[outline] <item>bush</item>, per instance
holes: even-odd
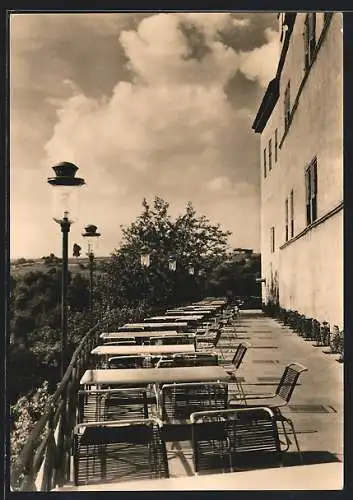
[[[344,330],[340,331],[338,327],[339,326],[334,325],[333,330],[332,336],[330,341],[331,349],[333,353],[336,353],[341,355],[341,359],[343,362],[344,352]]]

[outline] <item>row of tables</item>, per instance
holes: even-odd
[[[143,323],[128,323],[119,328],[117,332],[104,332],[100,335],[103,341],[113,341],[117,339],[127,339],[133,337],[136,341],[136,345],[101,345],[94,348],[90,354],[98,356],[151,355],[172,355],[178,353],[194,353],[196,349],[196,342],[191,340],[196,335],[186,331],[205,319],[221,311],[225,304],[224,300],[213,300],[167,311],[172,312],[178,311],[175,315],[147,317]],[[107,369],[91,369],[86,371],[80,381],[81,385],[89,386],[112,385],[141,385],[170,383],[225,381],[230,380],[230,375],[220,366],[202,366],[200,367],[163,368]],[[154,345],[144,344],[152,337],[174,337],[181,334],[190,336],[191,343],[186,344]],[[202,314],[195,314],[202,310]],[[138,340],[143,344],[137,344]]]

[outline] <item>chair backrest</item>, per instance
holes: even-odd
[[[272,465],[274,463],[279,464],[281,449],[277,426],[274,414],[269,408],[260,407],[256,408],[244,408],[231,410],[199,412],[193,413],[190,418],[192,425],[192,440],[195,472],[220,470],[229,471],[240,469],[255,468]]]
[[[145,359],[144,356],[134,355],[136,356],[133,355],[129,356],[119,356],[113,357],[108,359],[108,368],[123,369],[143,368]]]
[[[168,464],[165,445],[161,438],[159,425],[155,419],[143,420],[94,422],[77,425],[74,434],[74,479],[75,485],[98,483],[108,481],[121,481],[133,479],[148,479],[169,477]]]
[[[232,364],[233,364],[235,369],[237,370],[241,365],[247,350],[250,346],[249,342],[244,342],[239,344],[236,350],[232,360]]]
[[[108,338],[104,338],[104,345],[121,345],[121,342],[131,342],[135,343],[136,342],[135,337],[131,336],[132,337],[124,337],[118,338],[120,337],[115,337],[114,339]]]
[[[162,386],[161,393],[161,402],[162,418],[164,422],[183,421],[189,420],[191,413],[197,411],[216,409],[226,409],[228,400],[228,384],[223,382],[204,382],[200,383],[166,384]]]
[[[155,368],[172,368],[176,366],[175,361],[174,359],[169,359],[161,358],[157,363],[155,366],[157,367]]]
[[[118,389],[98,389],[82,390],[78,391],[78,406],[77,423],[92,422],[111,420],[123,420],[135,418],[148,418],[148,409],[147,392],[145,388],[120,388]]]
[[[193,336],[179,334],[181,335],[173,336],[164,336],[158,337],[158,336],[150,338],[150,344],[153,345],[166,345],[185,344],[189,344],[194,343],[194,341],[195,337]]]
[[[214,366],[218,365],[218,358],[217,354],[196,353],[194,354],[174,354],[173,358],[175,362],[175,366],[181,367],[186,366]]]
[[[276,389],[275,394],[281,398],[288,403],[292,395],[298,380],[301,373],[308,370],[307,368],[299,363],[289,363],[285,368],[280,381]]]

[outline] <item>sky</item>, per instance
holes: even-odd
[[[10,258],[39,258],[50,253],[61,254],[61,235],[59,226],[52,220],[50,187],[46,181],[53,173],[51,167],[61,161],[74,162],[79,168],[77,175],[85,179],[86,185],[80,189],[80,203],[77,221],[71,226],[70,247],[76,242],[86,249],[81,234],[86,224],[96,224],[101,235],[97,255],[109,255],[120,243],[120,225],[128,225],[141,213],[143,197],[151,202],[156,195],[168,201],[173,216],[183,212],[188,201],[192,202],[198,214],[207,216],[211,221],[232,232],[230,246],[252,248],[257,252],[260,247],[260,162],[259,139],[251,127],[267,85],[275,74],[279,55],[279,42],[276,13],[136,13],[11,13],[10,25]]]

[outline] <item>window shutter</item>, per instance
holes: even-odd
[[[304,69],[305,71],[308,65],[309,47],[308,22],[308,14],[305,19],[304,26],[303,36],[304,42]]]
[[[311,187],[310,185],[311,191],[311,197],[315,197],[317,193],[317,159],[315,158],[312,163],[310,167],[311,173]]]
[[[311,183],[310,168],[308,168],[305,174],[306,195],[306,203],[308,203],[310,199],[311,189]]]

